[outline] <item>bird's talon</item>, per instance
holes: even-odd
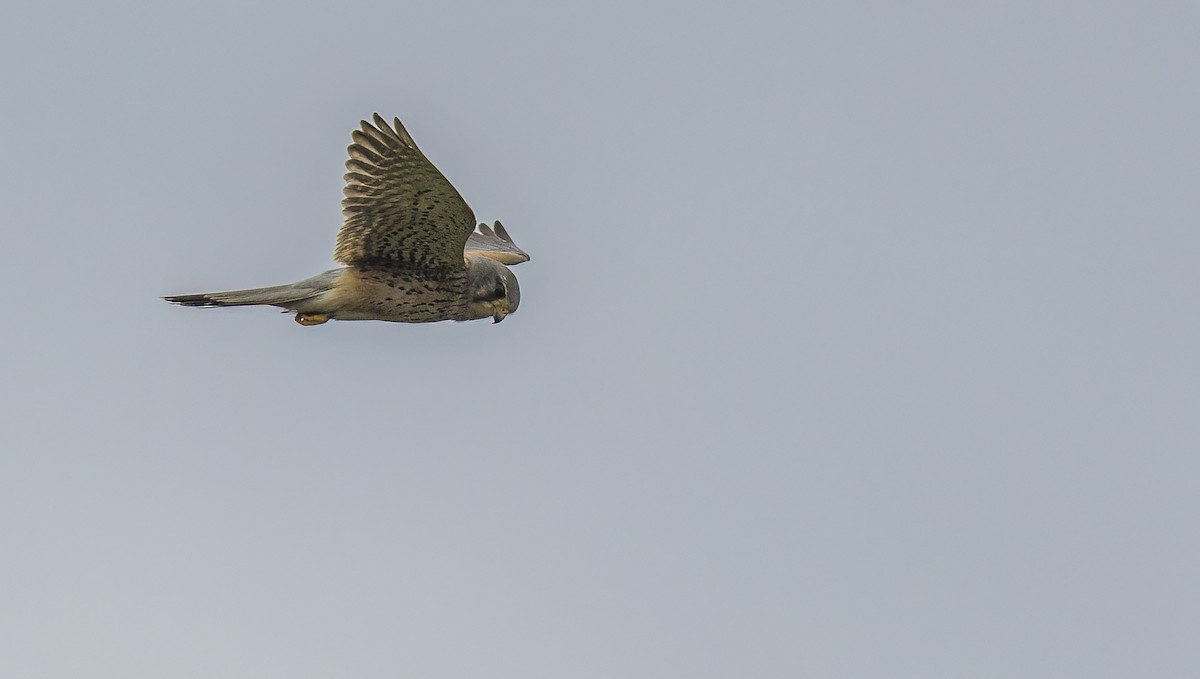
[[[322,324],[329,320],[329,316],[325,314],[311,314],[297,313],[295,317],[296,322],[305,326],[310,326]]]

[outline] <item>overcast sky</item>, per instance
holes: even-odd
[[[1200,664],[1200,359],[1200,186],[1200,10],[1190,2],[785,3],[98,3],[71,1],[0,10],[0,248],[6,289],[0,363],[0,667],[5,677],[793,678],[1194,677]],[[504,324],[334,322],[305,328],[271,308],[185,310],[158,296],[292,282],[331,267],[349,132],[374,111],[399,118],[483,220],[501,219],[533,260],[517,268],[523,304]]]

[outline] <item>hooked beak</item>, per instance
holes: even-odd
[[[509,313],[507,300],[501,300],[497,301],[494,305],[493,324],[501,322]]]

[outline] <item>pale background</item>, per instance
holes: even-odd
[[[496,677],[531,678],[902,677],[1196,677],[1200,671],[1200,368],[1199,351],[1200,12],[1195,3],[1037,2],[976,3],[447,3],[12,3],[0,13],[0,206],[4,279],[0,493],[0,673],[5,677]],[[520,267],[522,309],[502,325],[337,323],[306,329],[271,309],[195,310],[167,306],[158,295],[285,283],[327,269],[340,213],[342,163],[351,128],[373,111],[398,116],[484,220],[501,219],[534,260]]]

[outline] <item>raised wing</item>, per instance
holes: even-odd
[[[494,229],[484,224],[478,224],[478,230],[470,234],[466,243],[464,256],[486,256],[507,265],[519,264],[530,260],[529,255],[515,245],[511,237],[500,222],[496,220]]]
[[[365,121],[352,133],[343,203],[344,222],[338,234],[334,256],[337,261],[350,265],[377,265],[427,269],[462,268],[464,245],[475,226],[474,214],[458,192],[419,149],[397,117],[392,127],[376,112],[373,125]]]

